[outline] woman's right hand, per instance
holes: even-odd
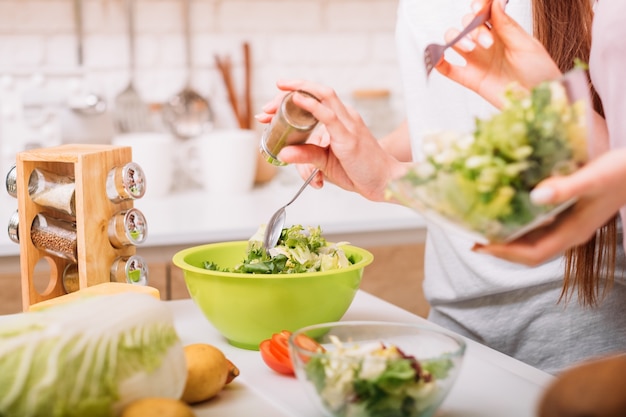
[[[304,145],[287,146],[280,151],[279,158],[286,163],[307,164],[299,169],[304,178],[315,167],[321,170],[325,178],[342,188],[356,192],[373,201],[384,201],[387,183],[405,172],[405,166],[384,149],[365,124],[359,114],[341,101],[334,90],[326,86],[302,80],[278,81],[277,87],[283,91],[292,91],[303,90],[315,96],[318,100],[299,94],[294,95],[293,100],[296,105],[312,113],[322,126]],[[256,116],[259,122],[269,122],[280,99],[280,95],[264,107],[265,114]],[[320,187],[323,183],[318,179],[312,185]]]
[[[520,86],[529,89],[544,81],[559,78],[562,74],[558,67],[541,43],[527,32],[504,12],[504,0],[495,0],[491,6],[490,30],[484,25],[473,31],[470,36],[452,47],[467,61],[465,65],[454,65],[444,59],[435,67],[441,74],[476,92],[497,107],[501,109],[503,93],[513,82],[517,82]],[[450,40],[460,32],[456,30],[449,30],[445,39]],[[473,3],[473,10],[479,10],[485,0],[480,0]],[[475,16],[465,17],[468,21]]]

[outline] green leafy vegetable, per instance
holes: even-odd
[[[584,163],[587,157],[586,99],[571,102],[563,83],[556,81],[543,83],[529,92],[512,88],[506,91],[504,110],[488,119],[477,119],[473,134],[463,134],[446,131],[430,135],[424,139],[425,160],[414,165],[404,177],[391,182],[388,189],[389,194],[404,204],[415,208],[419,211],[432,210],[447,219],[482,235],[493,241],[504,240],[543,214],[556,208],[552,206],[536,206],[531,203],[528,193],[542,180],[550,176],[571,173]]]
[[[203,265],[205,269],[227,272],[233,272],[257,274],[286,274],[325,271],[345,267],[355,262],[347,257],[341,247],[343,243],[329,244],[323,236],[320,227],[304,227],[300,225],[295,225],[282,230],[277,245],[267,253],[263,246],[263,238],[265,231],[264,224],[249,241],[247,254],[246,258],[232,269],[219,267],[214,261],[205,261]]]
[[[328,350],[325,355],[314,356],[306,363],[305,370],[307,377],[314,385],[325,405],[337,416],[400,417],[418,417],[426,411],[432,411],[437,405],[440,398],[440,391],[436,381],[440,378],[445,379],[453,364],[447,359],[430,361],[428,365],[418,362],[414,357],[406,355],[394,345],[358,346],[345,347],[339,342],[335,340],[336,350]]]
[[[126,293],[106,296],[94,296],[40,311],[20,314],[0,322],[0,416],[39,417],[114,417],[128,402],[145,397],[165,397],[178,399],[182,393],[186,378],[186,368],[184,352],[173,325],[173,319],[169,310],[162,302],[144,294]]]

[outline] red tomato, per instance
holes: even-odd
[[[289,375],[294,375],[294,370],[290,358],[287,341],[291,333],[287,331],[281,331],[280,333],[276,333],[269,339],[264,340],[259,346],[262,357],[264,361],[270,368],[279,373]]]
[[[304,334],[298,334],[295,339],[295,343],[298,347],[308,351],[315,352],[319,351],[324,352],[325,350],[319,343],[310,337]]]
[[[267,365],[276,372],[288,375],[293,375],[294,371],[289,352],[288,342],[291,332],[284,330],[278,333],[273,334],[271,338],[263,341],[259,346],[262,358]],[[314,339],[304,335],[299,335],[295,341],[298,346],[304,349],[312,351],[324,350],[322,346],[317,343]]]

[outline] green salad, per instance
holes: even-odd
[[[390,183],[388,188],[389,196],[421,212],[428,211],[493,241],[505,240],[537,220],[539,216],[564,207],[536,206],[531,203],[529,193],[542,180],[553,175],[570,174],[587,160],[587,132],[586,117],[588,102],[585,97],[579,100],[571,100],[567,93],[567,85],[560,81],[544,82],[529,92],[513,88],[506,91],[504,110],[488,119],[476,119],[474,133],[464,134],[447,131],[431,134],[424,139],[424,160],[413,165],[406,175]]]
[[[313,384],[325,406],[336,416],[357,417],[417,417],[430,414],[438,406],[441,394],[437,381],[445,379],[453,366],[453,362],[446,358],[436,360],[419,362],[415,357],[406,354],[396,346],[379,343],[346,347],[338,340],[331,336],[335,349],[326,351],[326,355],[312,356],[305,366],[305,372],[308,378]]]
[[[258,230],[249,240],[246,258],[233,268],[224,268],[212,261],[204,261],[204,269],[231,272],[262,274],[287,274],[325,271],[342,268],[354,264],[354,260],[347,257],[342,248],[347,242],[330,243],[324,238],[320,227],[304,227],[300,225],[294,225],[288,228],[283,228],[276,246],[267,252],[263,246],[263,239],[265,232],[265,225],[262,225]]]

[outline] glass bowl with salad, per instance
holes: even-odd
[[[292,333],[288,341],[290,352],[296,375],[310,397],[328,417],[429,417],[434,415],[450,391],[457,377],[465,355],[466,345],[465,340],[437,328],[408,323],[357,321],[346,321],[309,326]]]
[[[230,344],[245,349],[258,350],[262,341],[283,330],[293,331],[304,326],[341,319],[351,304],[362,280],[365,267],[373,262],[373,255],[367,250],[342,242],[335,243],[326,241],[320,227],[294,225],[283,229],[277,246],[268,252],[262,247],[264,225],[247,241],[238,241],[214,243],[184,249],[173,256],[173,263],[183,271],[183,276],[191,298],[211,324],[221,333]]]
[[[423,140],[422,159],[412,165],[402,177],[392,180],[387,187],[388,198],[414,209],[430,221],[444,228],[462,233],[481,243],[510,241],[549,221],[574,203],[569,201],[559,205],[534,205],[530,200],[530,193],[537,184],[550,176],[571,174],[587,161],[591,112],[587,78],[583,70],[577,69],[568,73],[561,79],[542,83],[529,91],[511,86],[505,93],[503,109],[490,118],[476,119],[474,131],[470,133],[439,131],[426,135]]]

